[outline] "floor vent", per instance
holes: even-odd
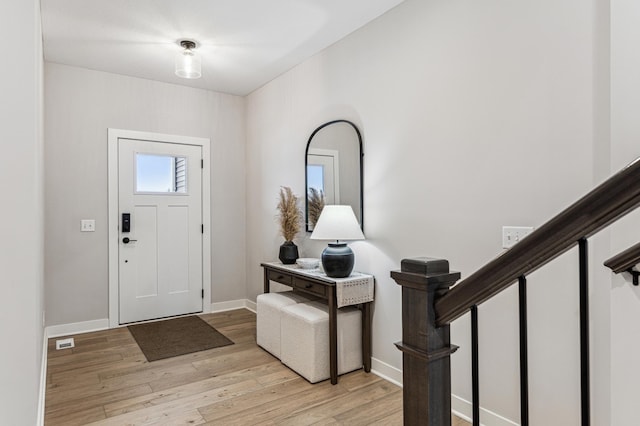
[[[73,338],[70,338],[66,339],[56,340],[56,350],[58,350],[72,348],[75,346]]]

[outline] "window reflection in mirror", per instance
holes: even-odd
[[[340,178],[339,159],[339,150],[329,150],[310,148],[307,154],[307,186],[308,190],[313,188],[322,193],[324,200],[324,204],[340,204],[340,189],[339,182]]]
[[[307,231],[312,231],[323,203],[329,205],[335,204],[351,205],[362,228],[362,142],[360,132],[354,124],[345,120],[336,120],[322,125],[313,132],[307,145],[306,156],[306,215]]]

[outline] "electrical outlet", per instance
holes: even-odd
[[[95,232],[95,220],[81,220],[81,232]]]
[[[503,226],[502,229],[502,238],[503,248],[507,249],[512,247],[532,232],[533,232],[534,228],[532,227]]]

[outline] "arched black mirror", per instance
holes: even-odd
[[[359,130],[355,124],[346,120],[335,120],[323,124],[313,131],[308,141],[305,156],[305,180],[306,184],[305,209],[306,228],[308,232],[312,231],[323,205],[351,205],[363,231],[363,193],[362,188],[363,166],[362,138]]]

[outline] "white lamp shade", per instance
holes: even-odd
[[[314,228],[310,239],[319,240],[334,240],[338,241],[355,240],[361,240],[365,238],[352,209],[350,205],[326,205],[323,209]]]
[[[175,65],[175,74],[180,77],[190,79],[196,79],[201,77],[201,60],[200,56],[190,49],[185,49],[176,56]]]

